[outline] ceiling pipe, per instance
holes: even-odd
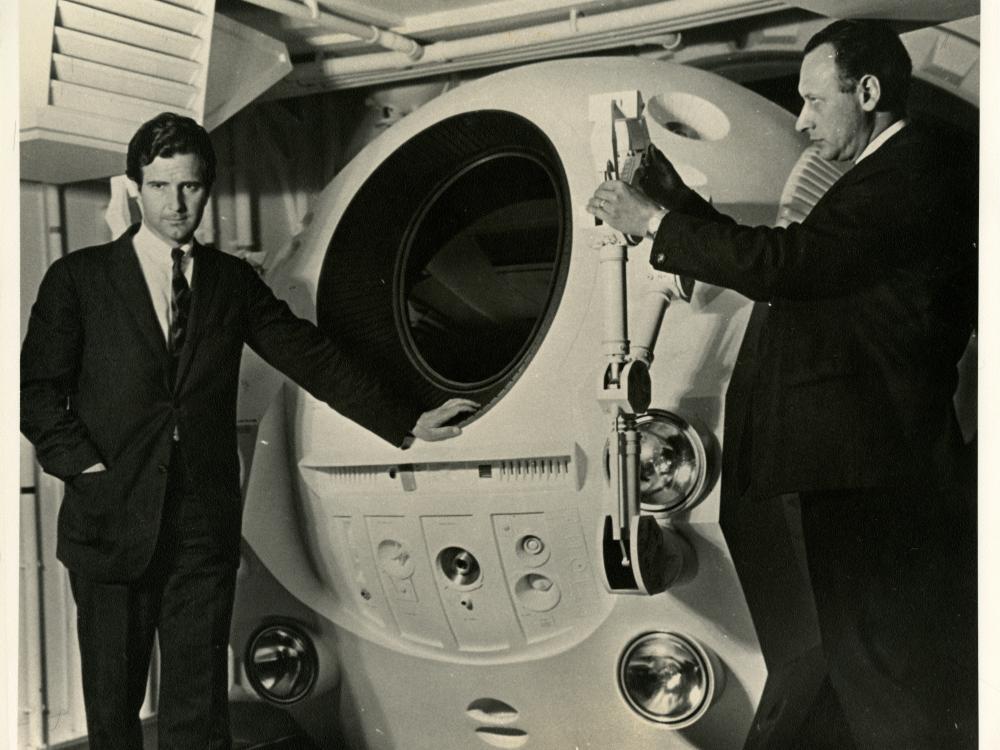
[[[386,52],[327,59],[297,66],[299,80],[332,78],[384,71],[420,68],[472,58],[507,58],[518,50],[552,47],[576,38],[609,35],[621,36],[627,30],[636,29],[653,35],[680,28],[787,9],[788,4],[777,0],[669,0],[659,3],[588,16],[573,10],[566,20],[479,36],[438,42],[425,46],[418,61],[399,53]],[[262,2],[274,0],[247,0],[251,2]]]
[[[314,22],[318,26],[326,28],[358,38],[368,44],[380,46],[389,51],[383,54],[398,56],[409,64],[422,58],[425,49],[417,42],[406,36],[368,24],[361,23],[321,10],[315,0],[305,0],[306,5],[294,0],[245,0],[243,1],[288,17]]]

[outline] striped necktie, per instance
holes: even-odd
[[[182,248],[176,247],[171,250],[171,255],[173,263],[172,272],[170,309],[171,319],[169,328],[168,343],[169,351],[174,357],[178,357],[186,336],[190,302],[191,290],[184,273],[183,261],[184,257],[184,252]]]

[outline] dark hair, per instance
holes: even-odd
[[[899,37],[887,23],[871,20],[839,20],[825,27],[814,35],[805,46],[804,53],[808,53],[823,44],[831,44],[835,51],[835,60],[839,72],[842,91],[851,91],[864,75],[874,75],[880,83],[881,96],[876,109],[901,116],[905,114],[912,69],[911,59]]]
[[[126,175],[138,185],[142,185],[142,169],[158,157],[168,157],[178,154],[192,154],[200,158],[203,170],[202,178],[207,187],[211,187],[215,178],[216,158],[213,146],[206,130],[193,119],[170,112],[164,112],[141,125],[132,138],[128,146],[126,161]]]

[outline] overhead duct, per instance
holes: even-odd
[[[934,23],[980,14],[980,0],[909,0],[904,3],[892,0],[799,0],[791,4],[816,13],[836,18],[874,18],[899,21],[930,22]]]
[[[385,49],[401,53],[411,60],[419,60],[423,53],[423,48],[416,41],[399,34],[368,24],[360,23],[319,9],[319,5],[329,6],[329,3],[318,3],[314,0],[301,2],[294,0],[244,0],[247,2],[288,17],[311,22],[317,26],[350,35],[370,44],[381,46]]]
[[[438,42],[425,46],[419,61],[399,51],[338,57],[297,65],[294,71],[270,93],[274,97],[297,96],[316,91],[356,87],[409,77],[425,76],[456,70],[508,64],[626,45],[659,36],[672,31],[785,10],[789,5],[777,0],[669,0],[648,5],[589,15],[572,11],[561,21],[510,29],[495,33]]]
[[[292,73],[266,94],[270,98],[301,96],[321,91],[363,87],[466,70],[478,70],[610,49],[621,49],[631,45],[685,53],[688,35],[682,44],[677,32],[713,27],[730,22],[737,24],[718,53],[744,59],[761,50],[759,41],[755,48],[746,39],[762,29],[773,31],[763,41],[765,52],[786,52],[797,58],[807,38],[783,39],[792,19],[803,26],[812,21],[830,22],[814,12],[831,17],[881,17],[897,22],[904,29],[976,14],[979,3],[974,0],[950,3],[932,0],[911,3],[883,2],[774,2],[770,0],[674,0],[646,3],[631,0],[612,4],[559,3],[565,10],[560,18],[550,2],[537,4],[549,13],[528,15],[520,3],[514,8],[494,8],[481,12],[482,24],[463,22],[455,9],[444,18],[429,19],[418,12],[393,26],[392,31],[424,42],[420,58],[400,52],[370,52],[344,34],[315,35],[313,26],[302,28],[309,20],[300,20],[288,38],[290,48],[302,53]],[[291,3],[299,14],[307,14],[303,5],[286,0],[248,0],[252,4]],[[752,17],[769,15],[775,20],[759,24]]]

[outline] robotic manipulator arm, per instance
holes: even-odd
[[[598,400],[611,421],[609,440],[609,461],[615,494],[609,513],[603,519],[602,544],[604,579],[611,592],[656,594],[664,590],[679,576],[682,563],[679,546],[670,531],[661,527],[652,516],[640,514],[639,469],[640,438],[635,419],[650,406],[651,392],[649,369],[656,338],[666,310],[675,295],[670,277],[664,275],[649,287],[638,321],[638,340],[629,350],[626,266],[628,244],[637,244],[642,238],[628,237],[594,218],[600,255],[601,284],[604,290],[604,322],[603,357],[598,388]],[[590,100],[591,146],[597,178],[602,182],[609,179],[632,180],[651,141],[642,111],[644,105],[639,90],[593,95]]]

